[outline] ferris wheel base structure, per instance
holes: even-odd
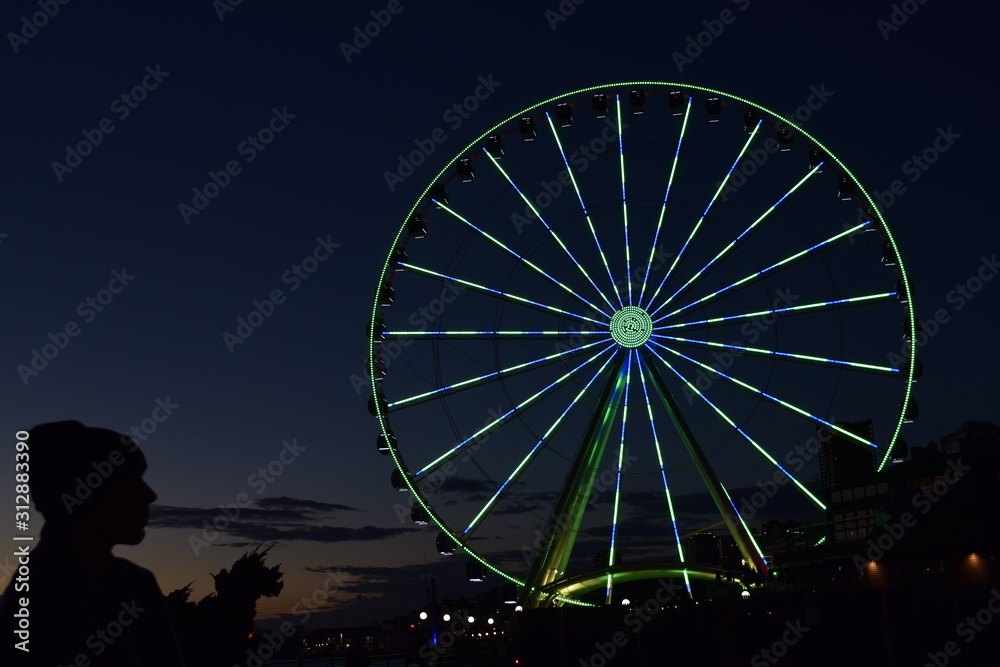
[[[662,585],[664,579],[680,579],[682,584],[666,586],[670,593],[669,599],[678,598],[673,589],[679,587],[683,589],[685,579],[713,582],[719,577],[725,578],[733,575],[732,571],[722,567],[707,565],[697,565],[668,561],[655,562],[622,564],[610,567],[604,567],[585,572],[566,578],[535,591],[531,606],[538,607],[563,606],[570,599],[578,599],[586,594],[606,586],[609,577],[617,584],[646,580],[660,580]],[[733,581],[740,582],[740,577],[733,577]],[[679,597],[688,597],[685,592]]]

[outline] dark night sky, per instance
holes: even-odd
[[[194,580],[196,598],[211,592],[210,572],[230,564],[247,545],[277,540],[270,562],[281,562],[287,584],[281,597],[260,603],[261,617],[285,614],[324,581],[323,569],[343,567],[342,588],[328,603],[333,623],[387,616],[422,603],[425,558],[447,596],[476,592],[434,551],[432,529],[419,531],[397,517],[388,461],[373,450],[376,426],[364,406],[369,392],[351,379],[365,376],[365,326],[386,253],[405,215],[434,174],[467,144],[497,122],[548,97],[596,84],[635,80],[673,81],[722,89],[786,114],[805,102],[814,86],[832,95],[803,126],[835,151],[869,190],[885,191],[898,179],[906,189],[885,212],[913,282],[918,316],[926,321],[941,309],[948,318],[920,353],[926,371],[915,389],[922,416],[904,434],[910,445],[939,437],[967,420],[997,421],[997,362],[987,338],[995,326],[998,281],[989,282],[960,308],[951,292],[995,257],[995,78],[985,50],[998,16],[970,3],[926,2],[895,31],[878,27],[894,11],[889,3],[808,2],[616,3],[589,0],[553,26],[545,13],[559,4],[504,0],[438,5],[405,1],[387,26],[348,62],[340,46],[384,4],[246,1],[220,17],[210,0],[185,3],[68,3],[25,43],[9,44],[37,4],[18,0],[0,11],[4,88],[0,275],[8,289],[0,345],[3,437],[41,422],[68,418],[124,430],[152,416],[158,400],[174,403],[173,413],[142,444],[160,507],[142,545],[116,552],[154,570],[165,592]],[[187,538],[243,492],[259,503],[196,556]],[[446,139],[412,177],[390,192],[383,173],[436,128],[445,128]],[[287,297],[253,334],[230,352],[222,336],[276,287]],[[178,207],[233,159],[241,166],[226,188],[186,224]],[[476,89],[482,76],[501,84],[459,128],[450,128],[442,114]],[[24,379],[18,369],[71,321],[80,331],[37,375]],[[114,127],[71,172],[54,173],[53,164],[107,118]],[[735,17],[702,53],[679,69],[674,56],[728,8]],[[317,247],[317,237],[339,245],[296,290],[282,276]],[[949,129],[959,138],[919,177],[904,164]],[[271,484],[249,478],[293,440],[304,449]],[[100,313],[77,307],[106,287],[116,270],[134,276]],[[156,69],[163,78],[133,110],[113,102]],[[241,143],[287,110],[286,125],[271,143],[253,152]],[[755,481],[735,478],[733,489]]]

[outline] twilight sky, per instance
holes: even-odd
[[[210,575],[258,542],[276,542],[270,562],[282,562],[286,585],[281,597],[260,604],[261,618],[287,614],[339,567],[338,589],[319,610],[330,624],[375,619],[422,604],[424,569],[438,576],[443,596],[475,593],[475,586],[462,581],[464,558],[444,559],[434,550],[435,529],[414,527],[398,510],[407,497],[389,486],[390,462],[375,451],[376,424],[367,411],[365,328],[385,257],[407,213],[437,171],[492,125],[547,98],[591,85],[636,80],[680,82],[730,91],[786,115],[823,95],[802,126],[834,151],[870,191],[878,191],[913,283],[917,312],[930,336],[921,353],[925,373],[915,388],[921,418],[903,433],[912,446],[940,436],[967,420],[997,421],[997,358],[986,341],[995,324],[997,238],[989,195],[995,187],[995,88],[984,56],[996,10],[941,3],[904,3],[912,16],[888,3],[726,1],[678,4],[484,2],[438,6],[404,0],[386,3],[240,2],[59,4],[57,14],[43,20],[38,3],[16,0],[0,11],[5,105],[0,267],[8,306],[0,340],[3,437],[41,422],[71,418],[124,431],[139,426],[157,506],[144,544],[116,551],[155,572],[165,593],[193,581],[197,599],[212,591]],[[439,488],[441,507],[482,506],[483,476],[469,466]],[[494,552],[532,544],[539,523],[513,511],[510,521],[490,533]],[[839,334],[853,346],[873,341],[877,364],[886,339],[898,340],[898,326],[855,319]],[[691,528],[710,514],[704,492],[681,480],[676,501]],[[724,454],[718,461],[734,498],[761,478]],[[478,249],[435,244],[436,267],[476,265]],[[203,525],[245,496],[254,499],[219,535],[204,534]],[[539,473],[522,488],[523,508],[550,500]],[[257,301],[274,300],[250,336],[237,329]],[[435,150],[408,176],[399,159],[431,141]],[[809,516],[786,489],[768,512]],[[495,404],[476,398],[463,416],[480,427]],[[773,443],[778,456],[809,436],[809,424]],[[442,426],[415,417],[401,423],[411,438]],[[472,327],[491,320],[461,317],[462,295],[444,315]],[[389,22],[368,40],[354,30],[374,18]],[[397,323],[434,296],[413,292]],[[479,91],[478,109],[461,115],[452,106]],[[429,362],[413,351],[401,357],[411,370]],[[633,508],[658,502],[644,490],[632,496]],[[63,347],[46,360],[32,356],[52,342]],[[805,468],[804,481],[819,478],[816,466]],[[742,126],[732,112],[721,123]]]

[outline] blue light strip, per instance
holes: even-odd
[[[769,216],[787,199],[801,187],[814,175],[819,172],[824,163],[821,163],[811,170],[783,196],[752,223],[703,267],[690,278],[659,307],[657,311],[671,302],[685,289],[691,285],[697,280],[719,260],[731,250],[747,235]]]
[[[609,350],[617,349],[617,344],[612,344],[597,353],[547,386],[499,417],[487,424],[474,434],[459,443],[433,461],[414,473],[413,477],[416,478],[431,470],[452,457],[465,447],[473,443],[483,435],[494,429],[519,411],[523,411],[543,395],[565,381],[580,369],[591,363]]]
[[[665,349],[673,354],[682,358],[693,364],[724,378],[750,392],[759,395],[788,409],[838,432],[858,442],[873,448],[878,449],[877,445],[855,434],[825,420],[753,386],[726,374],[709,365],[698,361],[662,344],[651,340],[652,345]]]
[[[679,160],[680,153],[687,126],[693,99],[689,95],[677,144],[659,217],[653,243],[651,247],[646,270],[638,302],[642,303],[655,253],[661,229],[665,216],[669,199]]]
[[[616,357],[617,351],[607,359],[556,420],[552,423],[548,429],[508,478],[497,490],[469,525],[463,532],[463,538],[469,535],[478,525],[501,496],[506,488],[517,479],[535,455],[543,446],[560,425],[562,421],[577,404],[596,379],[604,373],[608,365]]]
[[[728,424],[732,427],[768,461],[789,478],[800,490],[804,495],[821,509],[825,511],[827,507],[796,478],[790,473],[768,452],[751,437],[724,412],[719,408],[685,377],[670,364],[655,350],[651,349],[664,365],[676,375],[692,392],[698,396],[708,405]]]
[[[615,497],[613,512],[612,526],[608,567],[612,567],[615,563],[615,551],[618,519],[620,504],[621,482],[623,469],[626,438],[626,429],[629,401],[629,395],[631,375],[631,367],[633,351],[630,351],[627,357],[624,371],[626,375],[625,394],[624,399],[621,432],[621,436],[616,478]],[[606,597],[609,604],[611,599],[612,577],[609,571],[606,588]]]
[[[902,373],[901,369],[885,366],[874,365],[806,355],[774,351],[728,344],[663,335],[655,334],[652,337],[691,344],[719,348],[737,350],[763,356],[775,356],[793,359],[793,360],[846,366],[860,369],[890,373]]]
[[[649,310],[686,251],[721,193],[726,187],[733,172],[757,135],[763,121],[761,119],[750,134],[742,149],[718,187],[712,198],[676,257],[651,298],[645,309]]]
[[[533,306],[545,310],[606,326],[606,322],[551,306],[500,290],[487,287],[482,285],[411,264],[407,262],[399,262],[398,265],[414,272],[443,279],[480,291],[496,295],[507,300]]]
[[[632,292],[632,276],[630,266],[630,257],[629,228],[627,202],[625,169],[623,145],[623,128],[621,116],[621,107],[620,94],[616,94],[616,104],[620,158],[621,186],[621,195],[625,243],[626,272],[628,291],[628,305],[633,305]]]
[[[503,375],[518,372],[536,365],[554,361],[563,356],[570,356],[596,345],[600,345],[611,341],[611,338],[605,338],[585,345],[512,366],[496,371],[449,385],[441,388],[426,392],[393,402],[387,404],[389,408],[405,407],[409,404],[425,400],[460,389],[469,385],[490,380],[492,378],[498,378]]]
[[[581,193],[575,178],[574,172],[570,165],[558,133],[550,117],[549,119],[549,125],[562,157],[567,174],[568,173],[577,196],[582,210],[585,216],[590,231],[607,272],[610,281],[613,288],[619,304],[617,308],[610,304],[612,310],[617,310],[625,305],[618,288],[617,284],[614,279],[605,253],[598,239],[593,221],[585,204]]]
[[[637,359],[639,367],[639,375],[641,382],[655,448],[656,452],[672,527],[677,547],[679,563],[685,562],[681,538],[677,524],[676,513],[673,505],[668,483],[665,464],[652,410],[650,397],[644,375],[649,372],[644,367],[642,356],[637,354]],[[692,594],[689,577],[686,568],[684,574],[685,584],[690,597]]]
[[[793,261],[797,260],[811,252],[849,236],[868,225],[872,222],[865,221],[855,226],[788,257],[762,270],[749,275],[727,286],[655,320],[657,322],[677,314],[713,298],[745,283],[755,279],[773,270]],[[650,314],[652,316],[660,309]]]
[[[588,336],[599,336],[608,335],[608,331],[567,331],[547,330],[525,331],[508,330],[500,331],[422,331],[418,330],[410,331],[399,331],[393,330],[384,332],[387,337],[397,336],[404,337],[468,337],[491,336],[522,336],[526,337],[567,336],[583,335]]]
[[[567,255],[594,289],[605,301],[614,312],[615,308],[596,284],[586,270],[575,257],[559,236],[544,219],[541,213],[502,167],[497,159],[495,159],[484,146],[483,151],[492,163],[514,189]],[[549,118],[550,125],[553,122]]]
[[[548,279],[562,289],[587,305],[595,311],[603,314],[610,320],[611,316],[595,305],[581,296],[570,287],[557,280],[529,260],[510,248],[451,209],[446,205],[432,198],[433,203],[480,234],[496,246],[510,254],[540,275]]]
[[[887,292],[878,294],[847,298],[821,302],[817,302],[782,308],[753,312],[730,316],[719,317],[696,321],[679,323],[654,327],[654,331],[663,330],[743,319],[748,319],[776,314],[806,311],[824,307],[851,304],[855,304],[882,299],[896,298],[897,292]],[[666,319],[669,315],[657,319],[656,322]]]

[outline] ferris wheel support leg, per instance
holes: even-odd
[[[746,562],[757,572],[766,576],[769,568],[755,546],[753,539],[723,487],[674,398],[651,358],[644,352],[644,363],[654,386],[669,414],[692,460],[695,464],[711,496]]]
[[[594,409],[593,416],[565,481],[546,530],[550,535],[531,565],[521,597],[523,606],[530,607],[544,606],[550,601],[546,595],[540,593],[541,589],[554,581],[565,572],[599,468],[624,392],[626,382],[623,370],[625,355],[617,355],[608,370],[608,380]]]

